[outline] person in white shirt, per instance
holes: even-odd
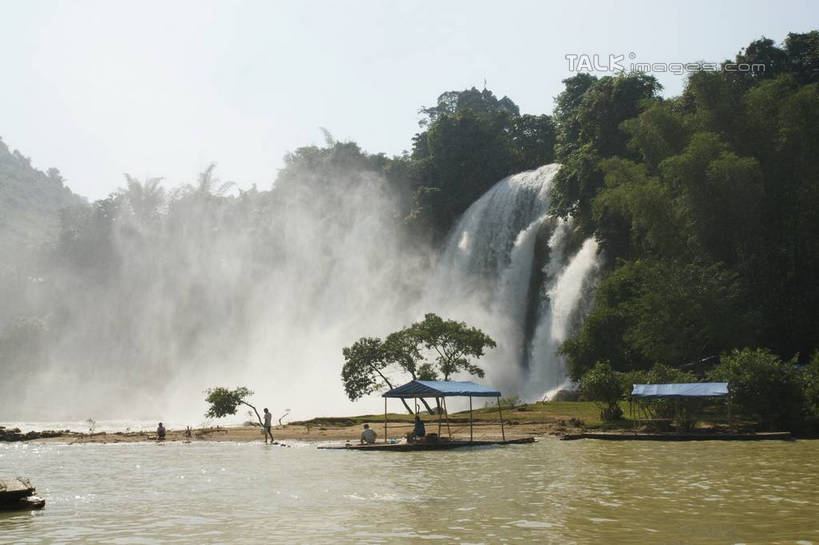
[[[363,430],[360,437],[360,444],[371,444],[375,443],[377,435],[375,431],[369,427],[369,424],[363,424]]]
[[[274,443],[274,439],[271,432],[271,426],[272,414],[268,410],[268,408],[264,408],[264,424],[265,444],[269,443],[268,442],[268,436],[272,445]]]

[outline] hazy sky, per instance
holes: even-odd
[[[59,167],[73,190],[92,199],[103,197],[123,184],[122,174],[165,177],[169,186],[192,180],[209,162],[216,161],[220,178],[269,188],[287,150],[324,141],[318,127],[327,127],[337,138],[357,140],[367,151],[397,154],[408,148],[417,124],[419,106],[432,104],[442,91],[486,84],[499,96],[508,95],[527,113],[548,113],[568,71],[567,53],[636,55],[638,62],[720,61],[734,56],[740,47],[763,35],[780,42],[789,31],[803,32],[819,26],[819,2],[760,1],[610,2],[347,2],[265,1],[121,2],[0,0],[0,45],[3,55],[0,88],[0,135],[10,147],[20,149],[38,168]],[[669,95],[680,93],[684,76],[656,73]]]

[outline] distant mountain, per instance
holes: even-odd
[[[60,209],[85,203],[83,198],[73,193],[65,186],[58,170],[53,168],[44,173],[34,168],[29,159],[16,150],[10,151],[7,145],[0,138],[0,264],[9,264],[12,260],[17,261],[21,254],[26,254],[56,239],[59,228]]]

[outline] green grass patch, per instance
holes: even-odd
[[[525,424],[552,423],[571,420],[582,421],[586,427],[599,427],[602,423],[600,419],[600,409],[594,402],[582,401],[555,401],[553,402],[541,402],[502,407],[504,421]],[[343,427],[383,422],[384,414],[370,414],[345,417],[319,417],[304,421],[292,422],[292,424],[314,427]],[[473,409],[473,418],[475,422],[493,423],[498,421],[498,410],[496,405]],[[414,416],[403,413],[388,413],[387,418],[389,423],[411,423]],[[469,422],[469,411],[463,411],[449,414],[449,422]],[[438,416],[424,412],[421,415],[425,422],[436,421]],[[623,408],[627,415],[627,404],[623,401]]]

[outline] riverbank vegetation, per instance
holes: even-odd
[[[624,419],[623,402],[627,401],[646,418],[673,421],[681,428],[691,428],[700,419],[716,414],[722,422],[762,430],[786,430],[799,433],[814,434],[819,430],[819,388],[819,355],[815,355],[807,365],[799,365],[795,356],[786,361],[766,349],[747,348],[723,354],[719,362],[706,375],[705,380],[729,382],[728,400],[678,399],[637,399],[630,396],[633,384],[648,384],[696,382],[701,380],[691,372],[658,363],[648,370],[616,372],[607,361],[599,362],[581,378],[579,385],[583,397],[597,403],[601,421],[629,425]]]
[[[557,157],[564,165],[556,180],[552,202],[554,213],[575,218],[582,232],[595,235],[608,262],[593,308],[577,334],[562,346],[572,378],[580,379],[605,360],[616,372],[646,371],[658,362],[692,371],[696,376],[728,379],[738,405],[765,427],[802,428],[816,422],[812,365],[807,365],[819,346],[819,287],[815,273],[819,268],[819,65],[819,32],[790,35],[780,47],[767,38],[752,42],[735,60],[764,66],[764,72],[698,72],[691,74],[681,97],[658,98],[656,82],[641,73],[601,79],[582,74],[569,79],[557,107]]]

